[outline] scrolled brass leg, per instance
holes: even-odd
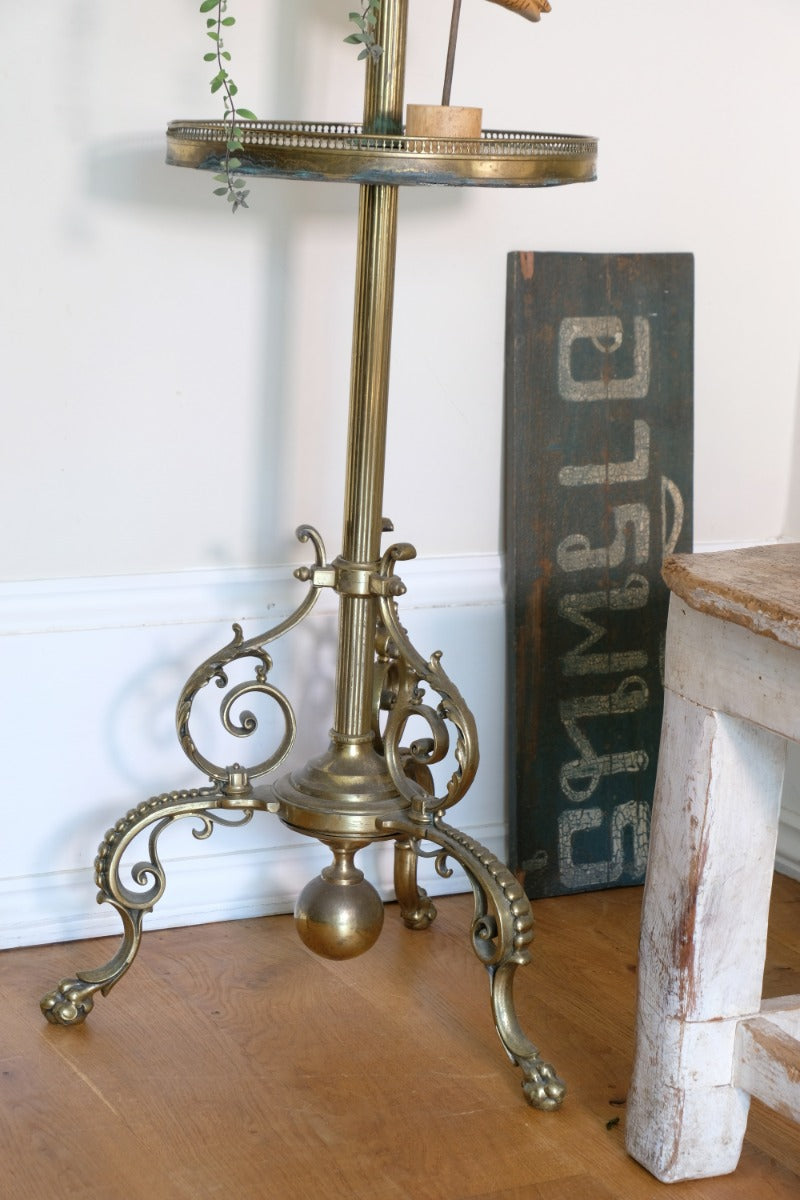
[[[518,963],[512,960],[499,967],[490,969],[492,1005],[497,1032],[511,1059],[523,1071],[522,1087],[524,1095],[531,1106],[546,1111],[554,1110],[561,1106],[565,1093],[565,1086],[551,1065],[543,1060],[537,1048],[522,1031],[517,1018],[513,998],[513,982]]]
[[[513,982],[517,968],[530,962],[529,946],[533,936],[533,918],[530,903],[522,886],[508,868],[486,847],[440,820],[434,820],[425,827],[409,822],[392,822],[401,853],[427,856],[431,853],[419,850],[420,842],[429,841],[442,848],[435,854],[438,872],[445,874],[444,858],[452,858],[462,866],[470,882],[475,900],[475,909],[471,932],[473,949],[490,976],[492,1010],[497,1033],[511,1061],[521,1069],[523,1091],[527,1102],[537,1109],[554,1110],[562,1104],[566,1088],[551,1065],[543,1060],[538,1049],[522,1031],[516,1013],[513,996]]]
[[[407,837],[400,837],[395,842],[394,876],[395,891],[402,918],[406,926],[412,929],[425,929],[429,927],[437,915],[437,910],[425,890],[419,887],[417,879],[417,866],[418,854],[415,849],[415,843]]]
[[[97,897],[98,903],[110,903],[120,914],[123,925],[123,940],[114,956],[102,967],[78,971],[74,977],[67,977],[41,999],[40,1006],[49,1023],[68,1026],[82,1023],[93,1009],[95,992],[107,994],[132,964],[140,944],[143,918],[162,896],[166,886],[165,873],[157,852],[157,843],[161,833],[176,820],[192,816],[200,821],[200,828],[192,831],[195,837],[203,839],[209,836],[217,824],[238,826],[249,822],[255,809],[264,805],[254,800],[251,807],[243,808],[241,799],[234,816],[215,811],[226,804],[225,797],[216,789],[207,788],[173,792],[152,798],[130,811],[108,831],[100,845],[95,862],[95,880],[100,890]],[[130,844],[151,825],[148,860],[135,863],[130,869],[131,878],[142,891],[135,891],[121,882],[120,873],[123,855]]]
[[[97,901],[108,900],[119,911],[123,922],[124,934],[122,943],[113,957],[103,966],[90,970],[78,971],[76,977],[62,979],[54,990],[46,994],[40,1002],[41,1011],[51,1024],[69,1026],[83,1023],[94,1006],[94,994],[100,990],[104,996],[126,971],[135,958],[141,939],[143,910],[131,912],[101,893]]]

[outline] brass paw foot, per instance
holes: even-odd
[[[417,930],[428,928],[436,917],[437,911],[432,901],[424,890],[417,884],[417,865],[419,853],[416,842],[408,838],[400,837],[395,842],[394,879],[395,891],[404,924],[409,928]]]
[[[561,1107],[566,1091],[565,1084],[558,1077],[553,1067],[537,1057],[531,1060],[517,1062],[523,1071],[522,1089],[526,1099],[532,1107],[546,1111],[551,1111]]]
[[[41,1010],[50,1024],[68,1026],[81,1024],[94,1006],[93,995],[98,986],[87,984],[77,978],[67,978],[60,981],[54,990],[43,997],[40,1003]]]
[[[422,888],[418,890],[418,902],[412,907],[401,907],[401,914],[403,922],[408,928],[418,930],[428,928],[436,918],[437,912],[435,905]]]

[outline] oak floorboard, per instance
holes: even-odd
[[[109,941],[26,948],[0,954],[0,1149],[4,1195],[34,1200],[66,1193],[87,1200],[285,1200],[673,1200],[788,1200],[800,1196],[800,1129],[754,1102],[743,1158],[734,1176],[663,1186],[628,1157],[624,1149],[625,1101],[632,1060],[640,888],[536,901],[534,962],[516,973],[515,996],[521,1025],[568,1082],[568,1097],[560,1113],[540,1114],[523,1103],[518,1070],[508,1063],[493,1027],[487,977],[470,946],[471,897],[438,898],[439,915],[429,931],[406,931],[394,905],[388,905],[383,934],[369,954],[345,964],[316,959],[299,941],[289,916],[146,933],[132,970],[77,1029],[51,1028],[38,1014],[38,997],[59,978],[108,958]],[[765,992],[774,996],[800,990],[800,883],[776,876]]]

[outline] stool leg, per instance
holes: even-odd
[[[702,707],[667,690],[642,919],[640,948],[636,1054],[627,1117],[627,1151],[663,1182],[726,1174],[737,1167],[751,1097],[731,1084],[737,1020],[760,1009],[768,914],[785,755],[785,741],[764,729]]]

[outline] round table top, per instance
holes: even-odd
[[[365,133],[361,124],[242,120],[237,122],[243,149],[236,154],[242,165],[236,174],[363,184],[473,186],[496,187],[539,187],[591,181],[596,177],[597,140],[577,135],[484,130],[478,139],[407,137],[404,133],[385,134]],[[227,125],[221,120],[175,120],[167,128],[167,162],[172,165],[220,171],[224,157]]]

